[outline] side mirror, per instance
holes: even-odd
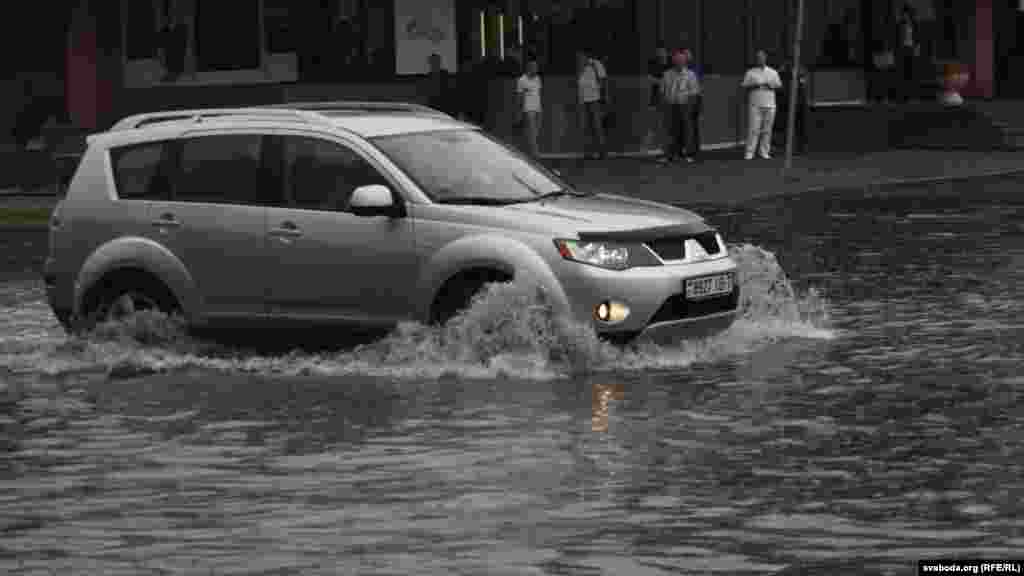
[[[349,206],[352,213],[358,216],[385,216],[396,217],[405,215],[403,206],[395,203],[392,192],[387,186],[377,184],[357,187],[350,198]]]

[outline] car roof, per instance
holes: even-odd
[[[469,129],[475,128],[468,124],[450,118],[393,113],[370,113],[368,114],[338,114],[329,116],[335,125],[341,128],[355,133],[365,138],[370,138],[403,134],[448,130]]]
[[[397,102],[365,102],[344,101],[340,102],[309,102],[238,108],[214,108],[164,111],[132,115],[119,121],[108,131],[91,136],[89,142],[115,145],[170,136],[194,129],[241,128],[264,129],[282,127],[304,127],[322,130],[340,129],[365,138],[446,130],[477,129],[473,125],[462,122],[442,112],[418,104]]]

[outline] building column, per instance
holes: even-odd
[[[994,37],[993,0],[976,0],[973,35],[975,42],[974,58],[969,89],[970,96],[992,98],[994,91]]]
[[[67,40],[66,83],[67,108],[73,124],[86,129],[94,129],[98,127],[99,105],[99,82],[97,65],[99,56],[96,28],[96,20],[90,9],[90,0],[81,0],[73,7]]]

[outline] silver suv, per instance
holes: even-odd
[[[163,112],[126,117],[106,132],[89,136],[86,150],[51,221],[50,246],[44,274],[50,307],[69,332],[145,308],[180,314],[194,328],[231,321],[326,323],[382,329],[406,320],[441,324],[465,307],[486,283],[522,280],[537,282],[557,308],[613,339],[688,337],[721,331],[733,322],[739,295],[735,266],[720,235],[693,212],[663,204],[576,190],[556,174],[474,127],[431,109],[411,104],[341,102],[246,108]]]

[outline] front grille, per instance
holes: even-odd
[[[690,301],[686,299],[685,294],[677,294],[668,298],[650,320],[650,324],[694,318],[737,309],[739,297],[739,290],[736,286],[731,293],[696,301]]]
[[[686,240],[694,238],[707,254],[713,256],[719,254],[720,249],[715,232],[709,231],[693,236],[678,236],[660,239],[648,242],[647,245],[663,260],[668,261],[685,259],[687,255],[685,248]]]

